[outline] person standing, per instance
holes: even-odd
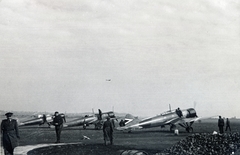
[[[228,118],[227,117],[226,123],[226,127],[225,131],[227,131],[229,129],[231,132],[230,122]]]
[[[9,112],[5,114],[5,115],[7,119],[3,120],[2,119],[1,126],[2,140],[3,144],[4,152],[5,155],[9,155],[7,154],[13,155],[14,149],[14,148],[18,146],[18,139],[20,139],[19,134],[18,125],[16,120],[11,118],[11,115],[12,117],[13,113]]]
[[[112,124],[110,120],[110,117],[107,117],[107,121],[104,122],[103,127],[104,140],[104,144],[107,145],[107,141],[109,141],[109,139],[112,146],[113,142],[113,128]]]
[[[224,122],[224,120],[220,117],[222,116],[219,116],[218,123],[219,130],[220,134],[223,134]]]
[[[61,115],[58,114],[60,113],[56,111],[54,115],[53,121],[53,125],[55,126],[56,135],[57,141],[54,143],[60,143],[60,139],[61,133],[63,126],[63,117],[62,119]]]
[[[182,112],[179,107],[176,109],[176,114],[181,118],[183,116]]]
[[[125,124],[123,120],[121,120],[119,124],[120,128],[121,127],[125,126]]]

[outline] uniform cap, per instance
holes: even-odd
[[[9,112],[5,114],[5,116],[10,117],[14,114],[11,112]]]

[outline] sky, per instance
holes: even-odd
[[[170,104],[172,109],[179,107],[183,109],[195,107],[199,116],[206,116],[221,115],[225,117],[240,116],[240,8],[240,1],[232,0],[200,0],[196,1],[186,0],[104,0],[10,0],[0,0],[0,9],[0,109],[8,111],[38,111],[80,113],[100,109],[104,111],[114,110],[116,112],[130,113],[137,116],[152,116],[168,110]]]

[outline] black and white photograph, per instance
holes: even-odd
[[[240,155],[240,0],[103,0],[0,0],[0,118],[1,128],[0,155],[232,155]]]

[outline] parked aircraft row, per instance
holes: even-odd
[[[171,107],[169,110],[158,115],[140,120],[137,118],[129,114],[124,118],[125,124],[125,126],[118,127],[115,129],[122,131],[126,131],[131,132],[132,130],[139,129],[157,127],[164,127],[167,125],[171,126],[170,127],[170,131],[172,131],[176,129],[176,125],[178,125],[184,128],[187,132],[191,132],[193,131],[193,127],[192,126],[194,122],[201,119],[197,115],[196,110],[193,108],[189,108],[181,110],[179,108],[175,110],[171,110]],[[61,114],[62,118],[65,120],[64,127],[83,126],[84,130],[88,126],[92,124],[95,126],[95,129],[101,129],[103,122],[107,119],[105,118],[109,117],[113,120],[117,120],[117,119],[113,111],[106,112],[102,113],[103,112],[99,109],[97,114],[87,115],[83,117],[74,119],[74,120],[67,122],[66,123],[65,115]],[[54,115],[46,115],[42,114],[44,115],[38,115],[38,117],[21,123],[20,122],[19,126],[40,125],[46,123],[50,126],[52,126],[53,119]]]
[[[115,119],[114,111],[113,113],[112,111],[101,113],[103,112],[99,109],[97,114],[87,115],[83,116],[85,117],[80,117],[68,122],[66,122],[65,114],[61,113],[60,115],[63,119],[65,123],[64,123],[63,127],[70,127],[79,126],[83,126],[84,129],[91,124],[95,125],[95,129],[101,129],[103,122],[104,121],[105,121],[107,117],[110,117],[111,119]],[[45,123],[49,125],[49,127],[53,126],[53,118],[55,117],[54,115],[46,114],[41,114],[32,119],[23,122],[19,122],[19,126],[26,126],[37,125],[41,125],[45,124]]]

